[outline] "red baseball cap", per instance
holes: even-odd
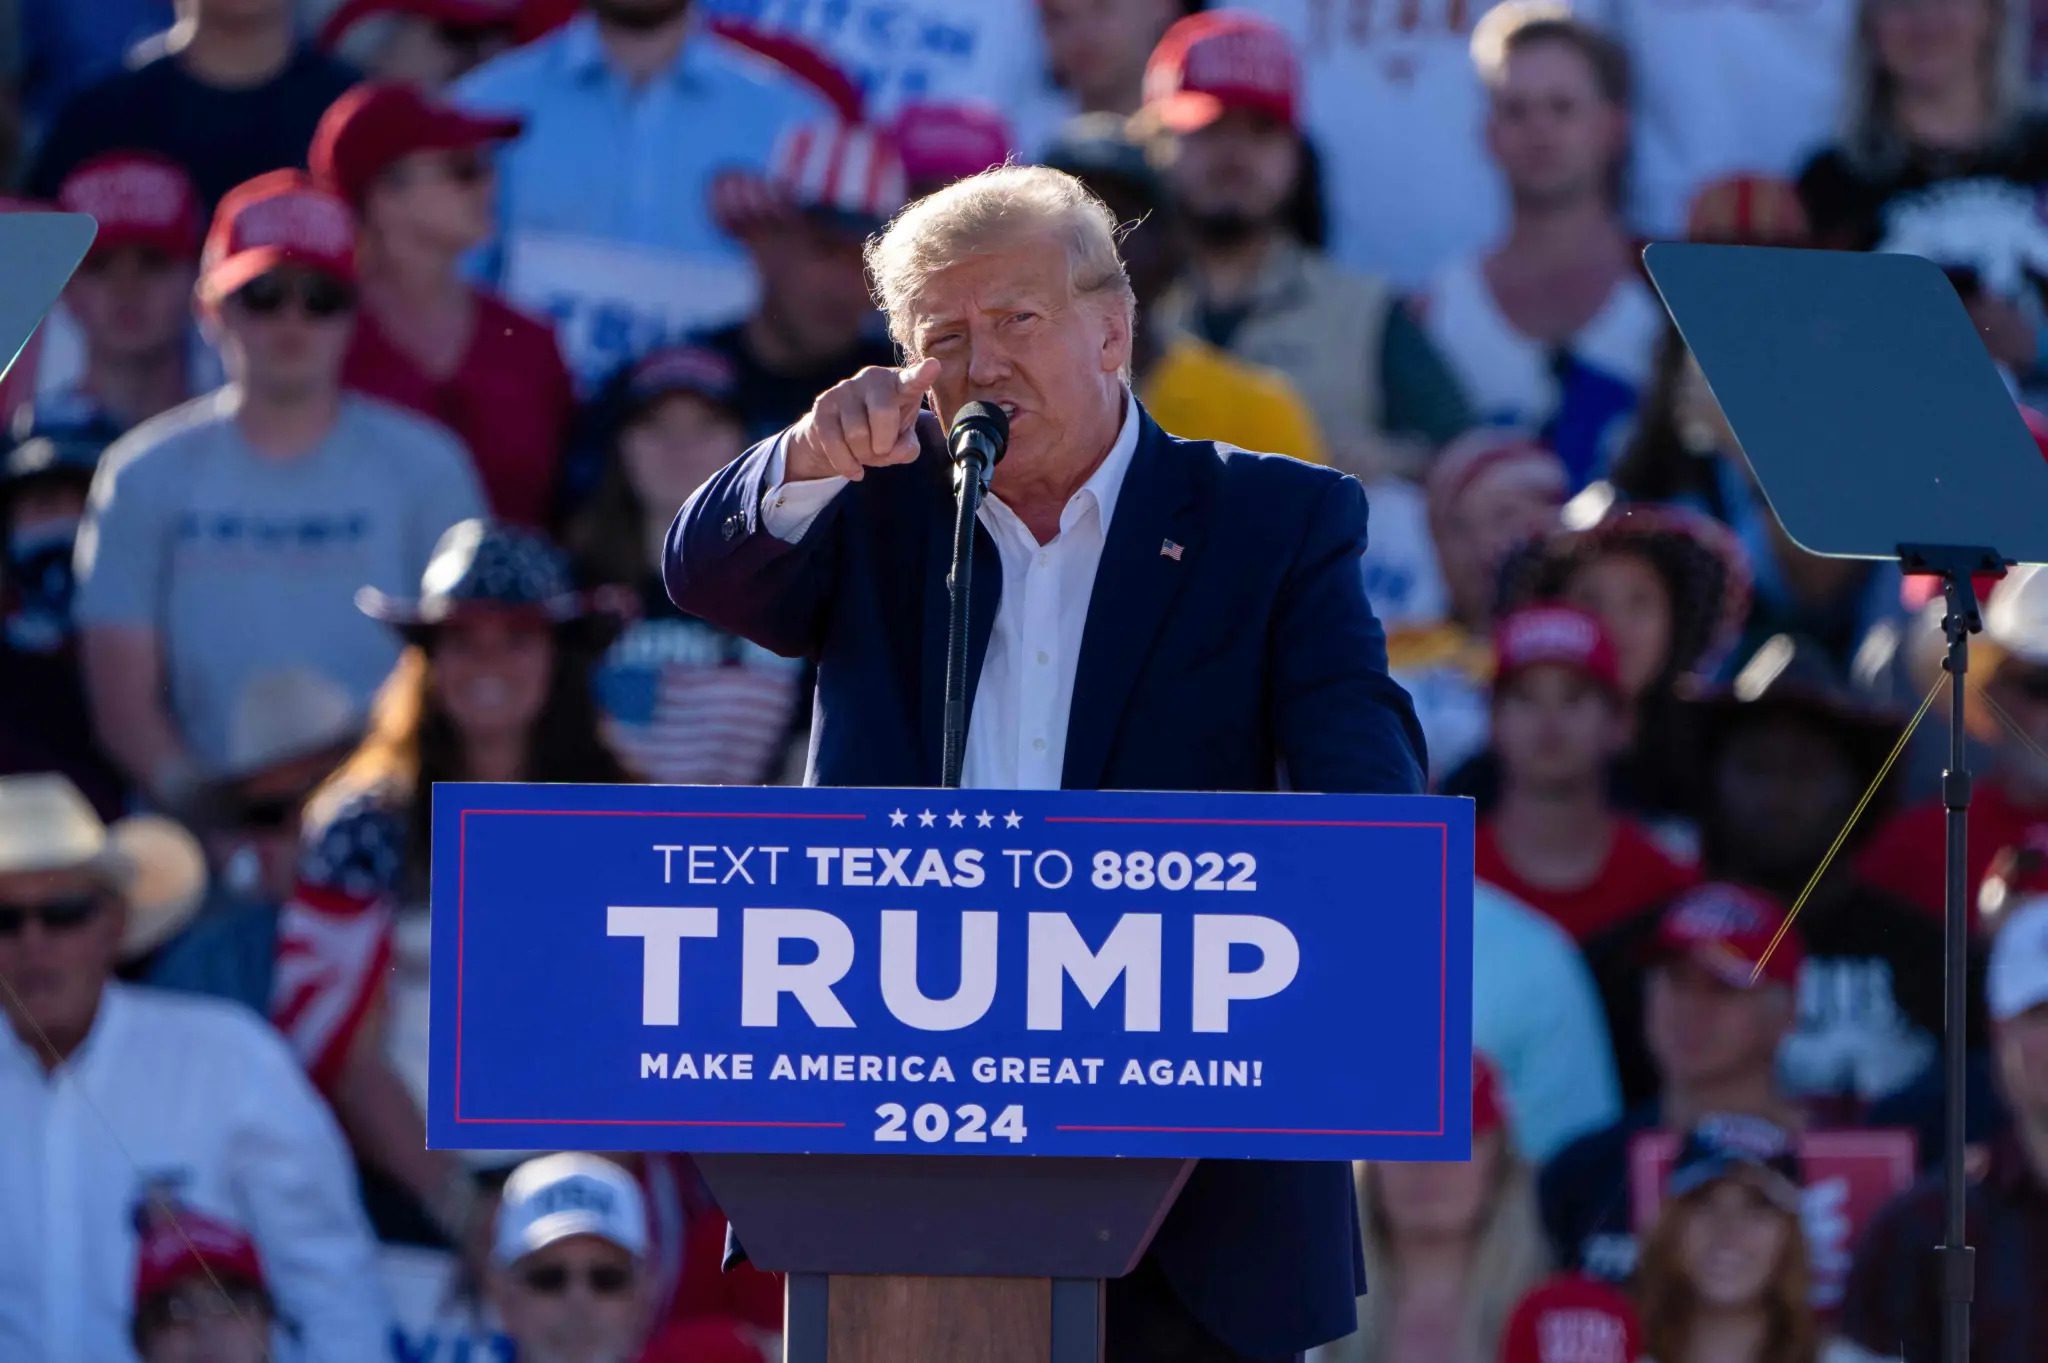
[[[770,184],[790,204],[807,212],[837,217],[854,230],[865,232],[880,227],[906,202],[907,190],[903,159],[892,137],[884,129],[829,120],[793,126],[781,136],[771,158]]]
[[[202,284],[215,298],[230,294],[261,274],[286,266],[309,268],[346,283],[354,282],[356,241],[353,214],[341,199],[315,185],[302,171],[280,170],[261,175],[236,187],[223,198],[216,212],[202,258]]]
[[[1517,1305],[1503,1332],[1500,1363],[1639,1363],[1644,1346],[1641,1327],[1630,1300],[1616,1288],[1587,1277],[1574,1275],[1552,1278],[1532,1289]]]
[[[517,137],[525,127],[518,117],[475,114],[425,94],[407,83],[378,81],[361,83],[341,95],[320,118],[308,155],[314,182],[359,210],[374,179],[395,162],[418,151],[470,148]]]
[[[1786,931],[1774,950],[1770,946],[1787,920],[1784,911],[1773,899],[1759,891],[1729,882],[1706,882],[1682,894],[1666,908],[1648,948],[1652,961],[1681,956],[1691,960],[1730,986],[1747,990],[1754,984],[1795,985],[1804,957],[1797,933]],[[1756,972],[1759,960],[1765,962],[1760,975]]]
[[[1589,612],[1559,603],[1538,603],[1515,610],[1501,620],[1495,630],[1495,691],[1526,669],[1545,664],[1567,666],[1584,673],[1617,697],[1622,692],[1617,655],[1611,639],[1601,621]]]
[[[952,102],[909,103],[898,114],[892,129],[908,181],[914,187],[950,183],[1005,163],[1013,150],[1010,125],[1000,112],[986,105]]]
[[[216,1279],[264,1288],[265,1282],[256,1245],[243,1230],[227,1222],[187,1208],[180,1207],[149,1217],[139,1237],[134,1300],[138,1307],[191,1276],[209,1272]]]
[[[1203,129],[1227,111],[1240,109],[1263,113],[1291,127],[1299,127],[1299,69],[1290,40],[1278,26],[1257,15],[1222,9],[1183,18],[1169,27],[1148,60],[1143,83],[1144,105],[1169,132],[1184,133]]]
[[[96,220],[99,229],[90,253],[93,257],[130,245],[154,249],[176,260],[197,260],[205,224],[203,211],[192,179],[176,161],[151,152],[118,150],[100,154],[79,165],[61,182],[56,203],[63,210],[88,214]]]

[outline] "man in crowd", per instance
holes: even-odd
[[[460,261],[493,234],[493,171],[489,150],[522,131],[518,119],[471,114],[400,83],[372,82],[351,88],[323,115],[311,153],[314,182],[351,204],[362,228],[358,265],[361,306],[344,374],[347,387],[426,416],[460,437],[469,451],[495,518],[532,529],[553,521],[561,476],[560,462],[574,412],[574,387],[550,326],[513,308],[462,276]]]
[[[1644,956],[1629,965],[1627,984],[1642,993],[1642,1033],[1660,1085],[1653,1098],[1628,1110],[1617,1123],[1568,1145],[1542,1172],[1539,1194],[1545,1227],[1559,1265],[1605,1279],[1625,1282],[1635,1270],[1638,1248],[1631,1224],[1628,1188],[1629,1148],[1636,1136],[1651,1129],[1686,1130],[1712,1112],[1759,1117],[1795,1133],[1803,1124],[1800,1111],[1777,1085],[1776,1058],[1796,1019],[1795,989],[1802,954],[1797,935],[1789,933],[1765,956],[1784,921],[1783,911],[1760,894],[1723,882],[1709,882],[1684,893],[1660,916]]]
[[[1126,118],[1141,108],[1146,61],[1170,25],[1190,8],[1183,0],[1039,0],[1038,8],[1050,84],[1015,111],[1020,147],[1035,159],[1072,117],[1092,112]]]
[[[56,194],[59,209],[93,216],[99,229],[85,260],[64,291],[64,308],[82,343],[82,365],[73,376],[54,374],[45,346],[34,385],[39,406],[54,406],[72,421],[101,417],[123,431],[194,396],[201,370],[211,368],[191,319],[191,300],[205,225],[196,187],[177,163],[152,152],[112,151],[90,159],[67,176]]]
[[[715,476],[687,504],[669,538],[663,576],[677,605],[782,653],[811,655],[819,668],[810,778],[822,784],[930,785],[941,771],[940,670],[917,625],[942,588],[925,546],[941,542],[953,508],[943,477],[943,428],[970,399],[997,402],[1009,415],[1010,440],[981,516],[992,543],[987,646],[974,679],[962,784],[1002,788],[1263,789],[1283,770],[1297,790],[1411,792],[1421,788],[1422,745],[1406,698],[1384,673],[1384,645],[1359,572],[1367,505],[1357,483],[1291,459],[1232,453],[1164,434],[1125,386],[1135,309],[1108,210],[1070,175],[1044,167],[1007,167],[965,180],[908,207],[869,249],[877,293],[910,362],[900,369],[866,369],[826,391],[801,420]],[[1135,1273],[1112,1284],[1106,1326],[1111,1354],[1129,1360],[1282,1358],[1349,1332],[1355,1325],[1357,1222],[1347,1164],[1217,1161],[1199,1164]]]
[[[224,1220],[188,1208],[145,1214],[139,1227],[131,1337],[142,1363],[265,1363],[273,1357],[275,1313],[255,1244],[242,1229]]]
[[[1684,889],[1696,876],[1660,850],[1641,825],[1614,810],[1609,791],[1609,767],[1626,742],[1627,718],[1613,643],[1596,616],[1563,604],[1540,604],[1519,609],[1502,620],[1496,632],[1492,736],[1501,771],[1500,799],[1476,830],[1475,875],[1550,916],[1582,943]]]
[[[1224,441],[1244,448],[1281,452],[1315,463],[1327,462],[1321,437],[1303,401],[1284,375],[1243,361],[1186,332],[1167,329],[1156,319],[1155,304],[1179,274],[1185,260],[1184,239],[1163,182],[1141,146],[1125,133],[1125,120],[1105,114],[1081,116],[1063,130],[1045,156],[1045,163],[1074,175],[1105,203],[1118,222],[1130,224],[1120,243],[1135,299],[1132,365],[1132,385],[1156,420],[1175,433]],[[1382,505],[1375,502],[1375,528],[1368,559],[1386,539]]]
[[[735,375],[734,398],[748,444],[791,425],[827,387],[866,365],[893,365],[896,357],[869,296],[861,245],[905,202],[905,172],[892,142],[870,127],[829,122],[791,127],[778,142],[758,207],[735,221],[760,281],[759,301],[745,317],[703,335],[700,343],[730,360]]]
[[[341,392],[340,379],[354,311],[354,238],[347,207],[288,170],[251,181],[224,200],[208,242],[199,290],[208,325],[220,339],[231,382],[219,392],[143,426],[110,450],[97,478],[78,550],[78,609],[86,679],[101,739],[132,779],[169,808],[185,803],[226,759],[233,706],[251,675],[285,664],[307,665],[337,680],[365,707],[398,653],[388,633],[353,608],[354,592],[366,582],[396,592],[416,581],[442,529],[481,512],[481,498],[466,456],[447,433],[403,412]]]
[[[755,1334],[728,1316],[698,1316],[669,1323],[648,1343],[655,1293],[646,1200],[639,1185],[620,1165],[594,1155],[564,1153],[531,1160],[514,1170],[502,1191],[491,1252],[490,1295],[522,1363],[763,1363],[765,1356]]]
[[[76,783],[104,816],[111,817],[125,804],[126,784],[94,736],[81,680],[73,613],[75,540],[91,482],[104,450],[117,434],[103,423],[51,424],[33,427],[0,458],[0,609],[0,775],[58,770]]]
[[[1987,761],[1980,767],[1968,816],[1966,908],[1974,915],[1979,890],[1998,850],[2027,842],[2030,831],[2048,825],[2048,570],[2022,566],[1998,583],[1984,606],[1984,629],[1972,657],[1971,728],[1989,747]],[[1857,861],[1857,873],[1867,882],[1900,895],[1938,921],[1943,905],[1945,812],[1938,797],[1903,810],[1877,829]]]
[[[1978,1363],[2028,1363],[2039,1358],[2048,1318],[2048,1109],[2048,901],[2036,899],[2003,918],[1994,937],[1986,985],[1996,1083],[2012,1114],[2012,1127],[1992,1141],[1988,1162],[1971,1171],[1966,1213],[1969,1242],[1976,1251],[1975,1292],[1968,1357]],[[1941,1351],[1943,1307],[1929,1249],[1943,1238],[1944,1178],[1936,1172],[1896,1199],[1873,1221],[1858,1252],[1841,1309],[1843,1335],[1884,1358],[1933,1359]]]
[[[176,23],[132,66],[85,89],[72,99],[45,136],[27,179],[31,194],[52,199],[65,178],[85,161],[110,150],[135,149],[161,153],[187,170],[207,206],[215,204],[233,187],[267,171],[303,165],[319,115],[356,77],[349,68],[302,42],[296,31],[293,0],[176,0]]]
[[[706,188],[721,171],[763,168],[783,129],[827,114],[823,100],[789,71],[692,22],[692,0],[590,0],[588,10],[551,35],[484,64],[454,87],[459,102],[484,112],[520,116],[527,131],[499,154],[499,235],[486,266],[511,302],[555,317],[572,373],[592,385],[634,357],[691,329],[744,313],[754,298],[754,278],[740,249],[714,222]]]
[[[0,1356],[14,1363],[131,1359],[128,1324],[135,1309],[137,1228],[193,1209],[245,1225],[267,1269],[281,1314],[296,1323],[307,1363],[363,1363],[386,1348],[386,1326],[370,1240],[341,1133],[278,1035],[244,1009],[112,981],[116,960],[188,907],[200,892],[204,865],[189,836],[162,819],[140,818],[105,827],[70,783],[55,775],[0,777],[0,1015],[0,1111],[9,1115],[0,1161]]]
[[[1788,904],[1798,897],[1882,767],[1904,718],[1866,705],[1850,691],[1820,647],[1782,634],[1766,642],[1726,689],[1703,705],[1700,749],[1704,755],[1703,861],[1708,875],[1760,887]],[[1780,1054],[1787,1089],[1810,1100],[1833,1101],[1844,1122],[1859,1117],[1862,1106],[1896,1092],[1935,1060],[1942,1027],[1942,941],[1939,923],[1885,890],[1858,879],[1847,859],[1835,861],[1807,899],[1798,921],[1806,949],[1797,1026]]]
[[[1301,237],[1299,220],[1306,167],[1296,55],[1280,28],[1242,12],[1226,11],[1185,18],[1171,28],[1148,63],[1143,124],[1157,131],[1169,185],[1192,248],[1186,278],[1159,301],[1161,322],[1288,375],[1313,409],[1333,465],[1369,480],[1418,469],[1427,453],[1471,425],[1463,395],[1440,357],[1384,281],[1342,271]]]
[[[1576,487],[1599,475],[1649,369],[1654,345],[1668,324],[1641,277],[1635,242],[1623,222],[1618,200],[1629,125],[1629,75],[1625,53],[1600,31],[1561,12],[1520,1],[1491,10],[1474,35],[1473,58],[1490,97],[1485,144],[1504,182],[1511,211],[1506,236],[1485,251],[1453,259],[1431,278],[1424,304],[1426,325],[1482,419],[1537,429],[1564,460]]]

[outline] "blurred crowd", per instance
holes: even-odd
[[[88,212],[100,227],[86,260],[0,391],[0,1348],[25,1363],[514,1358],[530,1363],[745,1363],[779,1356],[780,1284],[764,1272],[718,1270],[724,1223],[688,1158],[426,1151],[429,787],[437,780],[800,782],[811,688],[805,666],[678,612],[656,574],[670,520],[693,488],[856,369],[899,361],[869,297],[860,248],[908,199],[1010,160],[1076,175],[1115,211],[1139,314],[1131,385],[1165,429],[1337,466],[1369,487],[1373,542],[1360,567],[1428,736],[1434,788],[1478,800],[1473,1161],[1358,1169],[1372,1291],[1324,1363],[1826,1363],[1935,1356],[1942,983],[1942,711],[1901,745],[1909,714],[1940,677],[1939,601],[1892,566],[1808,555],[1776,522],[1713,395],[1640,270],[1639,247],[1660,239],[1918,253],[1946,270],[2029,423],[2048,392],[2048,28],[2016,0],[1588,0],[1240,0],[424,0],[5,0],[0,5],[0,209]],[[1970,687],[1970,1237],[1978,1250],[1974,1359],[2048,1359],[2048,573],[1988,580]]]

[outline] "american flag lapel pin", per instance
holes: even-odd
[[[1182,558],[1183,552],[1183,545],[1169,538],[1162,541],[1160,555],[1178,563]]]

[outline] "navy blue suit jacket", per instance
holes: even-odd
[[[1169,435],[1141,413],[1142,430],[1107,532],[1077,664],[1063,773],[1065,788],[1418,793],[1426,770],[1422,737],[1407,694],[1387,676],[1384,636],[1364,593],[1367,499],[1355,479],[1297,461]],[[780,653],[814,658],[818,669],[809,776],[815,784],[928,787],[940,784],[947,573],[953,513],[948,464],[936,418],[919,418],[920,460],[872,470],[835,498],[796,544],[776,539],[760,521],[774,438],[721,471],[685,504],[669,535],[663,567],[677,606]],[[1194,1172],[1151,1249],[1185,1306],[1217,1338],[1246,1355],[1289,1353],[1349,1332],[1363,1276],[1349,1167],[1341,1163],[1205,1161]],[[971,673],[978,679],[1002,584],[995,543],[978,527],[972,581]]]

